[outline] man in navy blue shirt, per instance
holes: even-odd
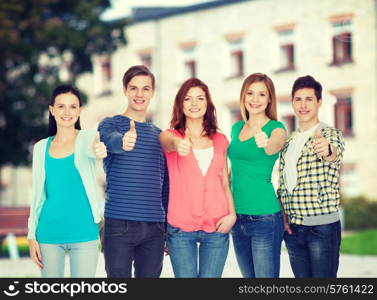
[[[105,222],[103,233],[103,246],[107,276],[127,278],[132,277],[132,262],[135,270],[134,276],[140,278],[145,277],[156,278],[160,276],[162,269],[164,246],[165,220],[168,195],[168,179],[165,161],[159,142],[160,129],[146,120],[147,109],[153,95],[155,86],[155,77],[145,66],[133,66],[126,71],[123,78],[123,85],[124,93],[128,100],[128,107],[124,113],[110,118],[106,118],[100,123],[99,128],[101,139],[107,147],[108,155],[104,161],[104,167],[106,175],[106,189]]]

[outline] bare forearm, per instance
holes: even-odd
[[[283,146],[284,142],[278,141],[272,141],[274,140],[270,141],[268,145],[264,148],[266,154],[268,155],[272,155],[280,151]]]
[[[282,148],[284,144],[286,136],[286,131],[281,128],[277,128],[272,131],[272,132],[267,144],[264,148],[266,154],[268,155],[272,155],[280,151]]]

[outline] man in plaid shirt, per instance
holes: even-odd
[[[344,141],[341,131],[320,121],[318,117],[319,109],[322,103],[322,85],[310,76],[305,76],[297,79],[294,83],[292,90],[292,105],[299,122],[299,129],[287,141],[281,150],[279,170],[279,187],[277,191],[278,197],[282,203],[285,213],[285,229],[284,238],[289,254],[291,266],[295,277],[336,277],[339,263],[339,252],[341,237],[341,229],[339,217],[339,175],[340,165],[344,150]]]

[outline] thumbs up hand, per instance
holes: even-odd
[[[175,146],[176,150],[180,156],[186,156],[190,153],[191,147],[191,135],[189,130],[188,127],[185,131],[185,137],[183,138],[177,138],[175,141]]]
[[[135,146],[137,138],[137,134],[136,130],[135,123],[132,119],[130,122],[130,130],[125,133],[122,140],[123,142],[123,150],[128,151],[132,151]]]
[[[93,151],[96,157],[99,158],[103,159],[104,158],[107,156],[107,149],[104,143],[100,141],[100,135],[98,131],[96,134],[96,137],[93,144]]]
[[[329,144],[326,138],[324,137],[323,136],[321,131],[319,128],[316,133],[312,144],[314,152],[316,153],[318,157],[325,157],[329,156],[330,152],[329,154],[330,149],[329,148]]]
[[[255,136],[255,141],[258,148],[265,148],[268,144],[269,139],[266,134],[266,133],[262,131],[261,127],[261,123],[259,121],[257,124],[257,130]]]

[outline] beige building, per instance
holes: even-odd
[[[196,76],[209,85],[217,109],[219,124],[224,133],[229,136],[231,124],[239,118],[239,95],[243,79],[252,72],[264,72],[274,80],[278,98],[278,115],[290,131],[296,127],[290,101],[290,88],[297,77],[310,74],[322,83],[324,90],[320,119],[344,131],[346,143],[346,149],[342,171],[342,193],[349,196],[362,194],[377,200],[376,178],[377,171],[377,0],[283,0],[220,0],[186,7],[149,9],[134,9],[134,22],[124,30],[129,44],[120,48],[110,57],[93,57],[94,68],[92,73],[83,75],[77,85],[88,94],[90,100],[82,115],[82,123],[88,127],[94,126],[105,117],[123,112],[126,107],[126,100],[122,92],[122,76],[127,68],[136,64],[144,64],[150,67],[156,76],[157,87],[149,118],[163,129],[168,127],[174,97],[181,83],[190,76]],[[22,195],[23,199],[30,194],[27,189]]]
[[[222,0],[185,7],[158,9],[134,9],[134,24],[125,29],[128,43],[109,58],[103,57],[93,57],[95,64],[94,72],[81,78],[80,87],[90,95],[91,101],[83,116],[91,124],[100,120],[105,116],[121,113],[126,108],[126,100],[122,93],[121,79],[126,69],[134,64],[145,64],[151,68],[157,79],[157,88],[149,118],[163,129],[167,128],[175,94],[183,81],[192,76],[202,79],[210,88],[218,112],[219,124],[224,133],[229,134],[232,123],[239,117],[238,98],[243,79],[252,72],[263,72],[269,75],[275,83],[279,102],[278,115],[290,131],[296,127],[290,101],[290,88],[297,77],[310,74],[322,83],[324,89],[321,119],[343,131],[346,142],[346,149],[342,171],[342,192],[349,196],[361,194],[377,199],[376,179],[377,171],[377,0],[303,0],[260,0],[228,1]]]

